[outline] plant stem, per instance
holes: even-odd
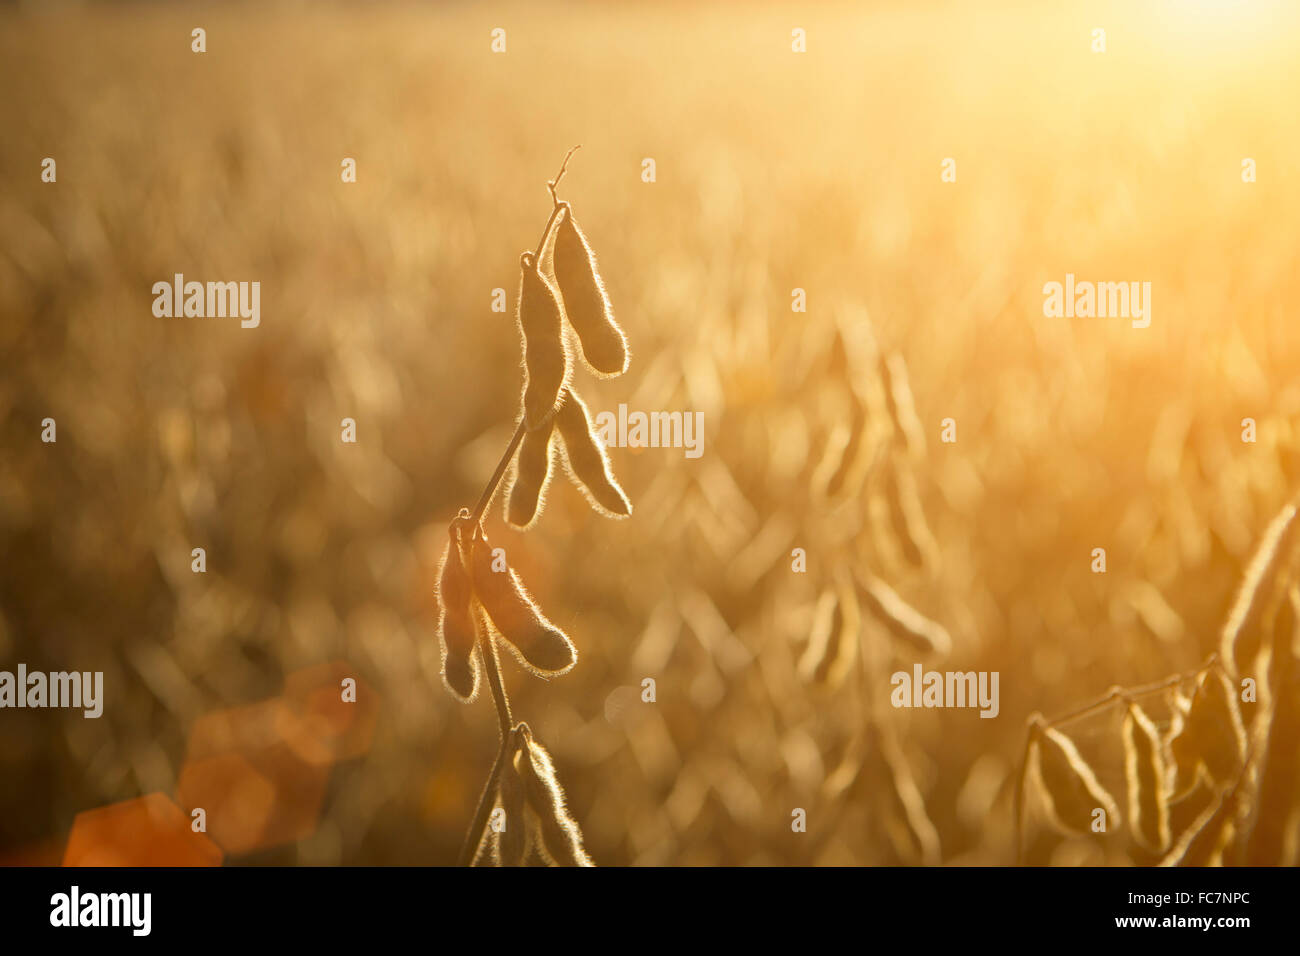
[[[1177,674],[1160,681],[1132,688],[1115,687],[1102,697],[1079,709],[1049,722],[1045,725],[1054,727],[1080,719],[1106,707],[1117,701],[1128,700],[1149,695],[1200,677],[1201,674],[1215,666],[1217,655],[1211,655],[1204,665],[1193,671]]]
[[[486,627],[479,632],[478,643],[497,712],[500,738],[499,749],[489,776],[481,793],[474,817],[463,844],[458,860],[458,866],[471,866],[478,855],[490,817],[500,776],[513,749],[514,733],[509,703],[501,676],[495,643]]]
[[[473,819],[458,859],[459,866],[472,866],[480,850],[489,820],[501,774],[512,752],[517,734],[526,725],[514,726],[508,696],[501,676],[496,645],[490,628],[485,621],[480,623],[476,640],[487,676],[497,714],[500,744],[492,769],[481,793]],[[474,527],[471,541],[476,540],[482,529],[482,520],[526,431],[526,418],[522,414],[513,435],[481,495],[470,518]],[[546,223],[534,257],[539,264],[562,205],[556,194],[556,189],[566,172],[569,159],[581,144],[577,144],[568,151],[555,178],[546,184],[553,201],[553,208]]]
[[[503,738],[513,729],[514,724],[508,698],[500,672],[498,655],[495,642],[485,628],[485,633],[480,638],[480,646],[484,648],[485,666],[497,713],[499,729]]]
[[[547,188],[551,195],[553,203],[553,208],[545,226],[535,252],[536,260],[540,263],[552,228],[559,214],[562,205],[556,194],[556,190],[566,171],[569,159],[577,149],[581,148],[581,144],[577,144],[570,149],[564,158],[562,165],[555,178],[547,183]]]
[[[473,538],[478,537],[484,515],[526,430],[525,422],[522,417],[513,436],[500,459],[492,476],[482,493],[475,508],[471,519],[474,525]]]

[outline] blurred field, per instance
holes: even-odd
[[[76,813],[158,791],[176,794],[191,733],[204,716],[278,697],[291,674],[341,660],[378,700],[374,732],[296,798],[311,811],[301,829],[226,856],[233,863],[450,864],[496,748],[491,704],[457,705],[439,683],[432,580],[449,518],[476,498],[513,426],[521,373],[514,321],[489,309],[492,289],[504,286],[514,311],[519,253],[533,246],[551,205],[544,188],[568,146],[581,142],[562,188],[595,248],[634,355],[627,376],[581,386],[594,409],[703,410],[707,437],[698,461],[672,449],[612,449],[612,461],[637,510],[628,522],[604,522],[560,482],[538,528],[519,535],[490,520],[548,614],[578,641],[578,668],[547,685],[505,665],[514,707],[550,749],[598,864],[1010,863],[1013,854],[1010,788],[1030,712],[1061,713],[1106,691],[1192,668],[1210,651],[1257,536],[1300,482],[1300,336],[1296,336],[1300,11],[1282,3],[839,4],[796,11],[772,5],[244,6],[127,5],[0,10],[0,668],[104,670],[105,717],[55,711],[0,711],[0,856],[63,845]],[[902,561],[870,521],[872,491],[832,509],[814,493],[816,464],[843,411],[827,366],[834,321],[871,325],[881,346],[905,358],[929,453],[913,468],[940,559],[922,571]],[[797,673],[819,592],[846,566],[868,567],[953,635],[944,670],[999,670],[1002,713],[891,710],[887,686],[854,673],[834,688],[812,687]],[[1143,331],[1120,319],[1044,319],[1041,286],[1070,272],[1082,279],[1151,281],[1154,321]],[[262,323],[153,317],[151,285],[180,271],[189,279],[262,281]],[[1063,841],[1030,827],[1032,862],[1131,863],[1123,839]],[[899,775],[911,779],[938,841],[931,848],[897,799]],[[880,666],[910,670],[916,656],[868,631]],[[1102,717],[1077,729],[1081,749],[1116,733]],[[790,548],[808,549],[809,573],[790,573]],[[359,444],[339,443],[341,418],[356,418]],[[207,548],[208,574],[190,573],[190,548]],[[339,183],[342,157],[358,159],[358,183]],[[208,53],[190,53],[191,27],[208,29]],[[494,26],[508,29],[508,54],[489,53]],[[1092,548],[1107,548],[1108,574],[1089,573]],[[789,52],[793,26],[808,30],[808,54]],[[58,159],[58,184],[38,180],[44,156]],[[658,679],[658,704],[640,704],[644,676]],[[793,807],[808,809],[809,833],[790,833]],[[40,443],[44,417],[58,420],[58,444]],[[1241,183],[1244,156],[1258,160],[1259,183]],[[1089,52],[1095,26],[1107,28],[1108,53]],[[1258,420],[1258,444],[1240,442],[1244,417]],[[790,312],[792,288],[807,289],[808,313]],[[957,159],[958,182],[940,183],[942,158]],[[945,417],[957,420],[957,444],[938,442]],[[658,182],[641,183],[642,158],[656,159]]]

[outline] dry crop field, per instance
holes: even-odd
[[[513,747],[502,804],[528,799],[528,846],[489,836],[478,858],[622,865],[1296,863],[1300,852],[1298,553],[1287,508],[1300,486],[1300,440],[1298,11],[1292,4],[1152,3],[739,5],[17,5],[0,14],[0,670],[103,672],[101,717],[36,706],[0,709],[0,861],[453,864],[499,747],[492,693],[461,704],[444,680],[439,588],[453,517],[475,504],[516,427],[525,372],[518,326],[521,258],[556,207],[545,186],[577,143],[558,193],[589,240],[631,359],[617,378],[569,370],[591,415],[613,414],[607,460],[632,514],[608,521],[556,463],[536,525],[514,529],[497,494],[481,526],[578,657],[571,671],[540,680],[501,654]],[[259,318],[160,315],[155,284],[259,282]],[[976,674],[981,706],[926,706],[927,673]],[[702,425],[694,443],[633,439],[635,412]],[[1049,316],[1047,283],[1098,283],[1095,309]],[[195,808],[207,811],[207,841],[179,837]],[[1103,283],[1136,283],[1124,304]]]

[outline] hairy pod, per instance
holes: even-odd
[[[1034,743],[1039,785],[1051,808],[1053,821],[1060,829],[1068,833],[1083,834],[1090,831],[1096,809],[1105,810],[1107,827],[1118,824],[1119,813],[1116,801],[1100,783],[1090,765],[1085,762],[1069,737],[1054,728],[1042,727]]]
[[[550,481],[552,460],[552,440],[554,432],[554,417],[537,429],[525,432],[515,463],[514,476],[507,495],[507,519],[509,523],[522,529],[530,527],[540,515],[546,489]]]
[[[612,307],[598,270],[595,257],[585,236],[576,223],[569,203],[561,203],[553,250],[554,273],[563,298],[565,311],[570,324],[578,335],[584,360],[595,373],[607,377],[618,376],[627,370],[629,360],[626,338],[614,318]]]
[[[443,675],[445,683],[454,696],[464,701],[472,700],[476,695],[478,683],[478,660],[475,649],[476,629],[472,607],[473,595],[471,580],[463,559],[463,547],[466,542],[459,522],[454,522],[448,531],[450,539],[440,566],[438,596],[441,607],[439,634],[443,658]]]
[[[577,394],[570,389],[565,392],[563,404],[556,414],[555,422],[563,442],[565,459],[570,475],[595,508],[613,517],[625,517],[631,514],[632,507],[625,494],[613,476],[608,458],[602,445],[595,435],[587,408]]]
[[[524,339],[525,385],[523,402],[525,423],[529,430],[541,427],[551,416],[571,373],[571,361],[562,327],[563,309],[550,283],[541,273],[535,255],[526,252],[521,257],[521,286],[518,304],[518,321]]]
[[[555,675],[567,672],[576,663],[576,651],[569,637],[545,617],[528,594],[516,572],[506,564],[503,556],[494,557],[486,536],[481,536],[474,546],[471,562],[473,586],[477,597],[492,624],[514,651],[521,664],[538,674]]]
[[[584,847],[581,830],[568,812],[563,791],[559,784],[549,753],[528,732],[521,753],[521,772],[528,807],[535,813],[539,826],[534,845],[544,860],[559,866],[594,866]]]

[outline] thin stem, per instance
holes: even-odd
[[[492,476],[480,497],[472,515],[472,521],[474,525],[473,538],[477,538],[481,528],[481,523],[484,515],[526,430],[525,420],[521,418],[513,436],[500,459]]]
[[[495,642],[485,628],[485,634],[480,637],[480,645],[483,649],[488,680],[497,712],[499,729],[503,738],[509,734],[514,725],[508,698],[500,672],[498,655]]]
[[[563,205],[557,202],[554,206],[545,226],[542,236],[537,248],[536,261],[540,266],[544,248],[549,239],[552,228]]]
[[[1212,655],[1203,666],[1194,671],[1178,674],[1157,682],[1132,688],[1113,687],[1107,694],[1095,701],[1077,710],[1048,722],[1046,726],[1058,726],[1084,718],[1120,700],[1129,700],[1150,695],[1196,678],[1214,666],[1216,657]]]
[[[552,229],[563,205],[556,194],[556,190],[566,171],[569,159],[576,150],[580,148],[582,144],[576,144],[566,154],[559,172],[553,180],[548,181],[547,186],[553,200],[553,207],[535,251],[536,261],[540,263]]]
[[[556,189],[566,172],[569,159],[577,149],[581,148],[581,144],[575,144],[566,154],[559,172],[555,178],[547,183],[548,190],[550,191],[554,204],[558,206],[560,202],[556,196]]]
[[[500,744],[492,769],[481,793],[476,810],[458,859],[458,866],[471,866],[479,853],[490,817],[501,775],[513,750],[518,734],[528,731],[526,725],[514,726],[508,696],[501,676],[496,646],[490,630],[484,622],[477,632],[477,643],[497,713]],[[471,520],[474,527],[470,545],[481,534],[483,518],[526,431],[526,416],[521,416],[514,433],[481,495],[471,516],[464,508],[459,519]],[[566,172],[569,159],[581,144],[577,144],[568,151],[555,178],[546,184],[553,201],[553,207],[534,255],[540,261],[554,225],[563,207],[556,194],[556,189]]]
[[[458,860],[458,866],[471,866],[477,857],[489,822],[501,773],[513,749],[514,733],[509,703],[501,676],[495,643],[485,627],[479,633],[478,644],[497,711],[500,743],[492,769],[481,793],[474,817],[463,844]]]

